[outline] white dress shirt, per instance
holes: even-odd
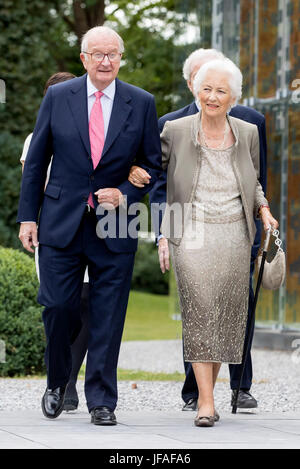
[[[20,160],[20,162],[24,162],[27,156],[27,155],[31,141],[33,133],[30,133],[25,140],[22,153]]]
[[[106,137],[110,120],[115,94],[116,86],[115,80],[108,86],[102,90],[103,95],[101,98],[101,103],[103,115],[104,123],[104,127],[105,139]],[[88,108],[88,118],[90,118],[91,111],[94,103],[96,99],[95,94],[98,90],[91,81],[89,75],[87,77],[87,86]]]

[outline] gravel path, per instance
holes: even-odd
[[[252,355],[253,360],[254,378],[252,392],[259,402],[259,408],[254,412],[273,412],[300,411],[300,361],[292,360],[292,353],[275,351],[253,350]],[[171,373],[175,371],[183,372],[181,341],[150,341],[148,342],[124,342],[121,347],[119,368]],[[118,410],[158,410],[163,411],[180,410],[182,406],[181,395],[182,382],[137,382],[137,389],[131,389],[132,382],[122,381],[119,384],[119,395]],[[45,388],[45,380],[37,379],[0,379],[0,410],[40,409],[40,400]],[[215,392],[216,406],[221,411],[230,411],[230,394],[227,364],[223,365],[219,377]],[[80,402],[80,410],[86,410],[83,388],[83,380],[79,380],[78,387]]]

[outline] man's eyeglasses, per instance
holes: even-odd
[[[120,53],[116,53],[114,52],[106,54],[98,52],[91,53],[82,51],[84,54],[88,54],[91,55],[92,60],[98,62],[102,62],[106,56],[110,62],[113,63],[120,61],[122,54]]]

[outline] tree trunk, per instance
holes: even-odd
[[[80,42],[83,35],[87,30],[95,26],[100,26],[104,24],[105,18],[105,4],[104,0],[96,0],[93,5],[82,8],[82,5],[85,3],[81,0],[73,0],[74,26],[74,31],[77,37],[79,42]]]

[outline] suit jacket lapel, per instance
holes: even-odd
[[[112,111],[111,115],[107,134],[102,154],[101,161],[118,136],[133,107],[128,104],[131,100],[131,98],[127,91],[124,83],[116,79],[116,89]]]
[[[89,156],[91,153],[89,135],[88,114],[87,95],[87,91],[86,82],[87,74],[77,79],[72,87],[68,98],[68,102],[70,107],[80,135],[87,152]]]

